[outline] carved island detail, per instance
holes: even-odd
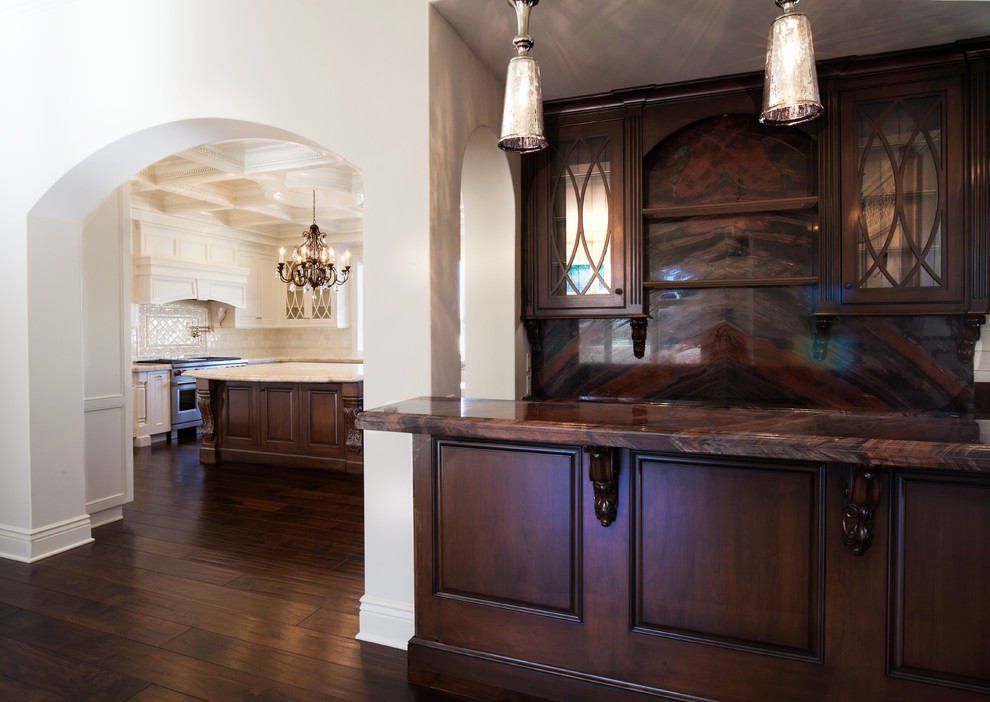
[[[594,503],[595,515],[603,527],[609,527],[615,520],[617,515],[618,497],[618,476],[613,464],[610,448],[590,446],[584,449],[590,456],[589,477],[593,485],[595,499]]]
[[[857,556],[863,555],[871,546],[874,530],[874,513],[880,499],[880,477],[877,471],[865,466],[858,466],[852,472],[849,483],[843,490],[844,502],[842,520],[842,542],[850,552]]]

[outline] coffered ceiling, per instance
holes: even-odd
[[[231,141],[195,147],[162,159],[139,172],[130,180],[132,219],[157,215],[179,217],[210,227],[226,227],[251,232],[273,239],[296,236],[313,222],[313,193],[316,192],[316,218],[321,230],[339,240],[359,240],[362,229],[363,184],[359,172],[334,154],[289,142],[253,139]]]
[[[531,10],[530,32],[536,42],[532,54],[540,64],[545,99],[594,94],[612,89],[668,83],[763,70],[769,25],[780,11],[771,0],[544,0]],[[990,2],[979,0],[802,0],[797,8],[811,19],[817,60],[876,53],[947,43],[960,39],[990,35]],[[516,31],[514,11],[505,0],[432,0],[433,5],[495,76],[503,77],[514,50],[511,41]]]

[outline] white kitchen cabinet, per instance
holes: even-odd
[[[135,418],[134,433],[134,446],[149,446],[156,435],[163,435],[171,431],[171,391],[169,370],[149,370],[133,372]]]
[[[284,289],[275,272],[276,259],[274,255],[242,250],[239,254],[239,264],[248,270],[248,278],[245,307],[236,310],[236,326],[242,328],[273,325],[282,320],[277,317],[278,292]]]

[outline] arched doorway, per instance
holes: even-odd
[[[50,525],[39,532],[7,534],[4,551],[21,560],[36,560],[88,541],[91,524],[86,507],[95,493],[119,485],[118,505],[131,499],[127,492],[131,409],[129,354],[129,287],[123,267],[107,265],[90,272],[100,278],[104,304],[88,299],[89,312],[108,324],[100,324],[99,335],[117,334],[116,341],[102,344],[115,352],[94,354],[89,348],[91,365],[86,369],[78,360],[84,356],[84,321],[79,309],[86,253],[80,253],[83,229],[91,212],[135,172],[169,154],[201,144],[240,138],[281,139],[320,148],[305,138],[270,126],[236,120],[198,119],[161,125],[124,137],[86,158],[57,181],[30,211],[28,218],[28,265],[44,271],[46,281],[58,283],[28,287],[30,415],[32,427],[52,427],[52,432],[31,431],[31,522]],[[101,447],[100,461],[119,455],[119,462],[109,461],[104,475],[88,476],[85,468],[87,447]],[[80,412],[79,398],[86,393],[89,412]],[[125,254],[126,242],[118,240],[117,258]],[[49,255],[54,251],[76,255]],[[102,501],[101,510],[111,505]]]

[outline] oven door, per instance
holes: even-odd
[[[200,412],[197,406],[196,391],[196,378],[186,377],[173,373],[171,405],[171,424],[173,430],[195,426],[200,426],[202,422]]]

